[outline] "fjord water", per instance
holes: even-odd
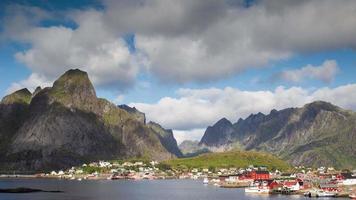
[[[56,180],[41,179],[4,179],[0,181],[0,188],[5,188],[26,187],[40,189],[49,191],[58,190],[65,191],[62,193],[41,193],[19,194],[0,194],[0,200],[83,200],[81,199],[90,200],[220,200],[249,200],[272,199],[276,200],[299,199],[306,199],[305,197],[295,196],[279,196],[257,195],[251,195],[245,194],[243,189],[226,189],[203,185],[201,181],[185,180],[158,180],[150,181],[146,180],[142,181],[106,181],[108,180],[96,181]]]

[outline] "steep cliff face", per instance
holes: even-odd
[[[178,157],[182,157],[183,155],[179,148],[178,147],[177,142],[174,137],[171,129],[165,129],[158,124],[154,122],[149,122],[148,125],[149,128],[157,135],[161,142],[164,147],[171,153],[177,156]]]
[[[141,112],[134,107],[130,107],[124,104],[122,105],[117,106],[122,109],[135,116],[137,120],[142,122],[142,123],[146,124],[146,118],[144,113],[142,112]]]
[[[231,142],[232,136],[234,132],[233,124],[228,120],[226,118],[222,118],[222,119],[212,126],[209,126],[205,132],[201,140],[200,145],[214,146],[218,147]]]
[[[306,105],[301,108],[290,108],[279,111],[273,110],[267,115],[260,113],[250,116],[244,120],[240,119],[237,123],[233,124],[233,131],[229,131],[229,136],[221,131],[208,132],[209,128],[202,139],[201,144],[205,144],[213,149],[220,146],[227,148],[237,147],[247,150],[259,150],[273,153],[289,161],[295,165],[322,166],[350,167],[356,165],[356,113],[344,110],[338,107],[326,102],[317,101]],[[207,134],[218,138],[212,143],[205,140]],[[227,124],[223,127],[218,130],[230,129],[231,125]]]
[[[4,131],[0,132],[1,142],[3,156],[0,159],[3,168],[21,170],[47,170],[63,168],[94,160],[135,157],[147,157],[158,160],[162,160],[175,157],[175,154],[165,147],[165,143],[161,141],[161,137],[148,126],[137,115],[120,108],[106,100],[97,98],[94,88],[85,72],[78,70],[69,70],[53,83],[53,87],[36,90],[33,96],[28,90],[22,90],[4,98],[0,105],[1,112],[0,125]],[[7,119],[15,119],[10,121]]]
[[[31,100],[31,94],[26,88],[21,90],[17,91],[10,95],[4,97],[0,103],[0,158],[4,156],[5,151],[8,147],[10,143],[12,138],[17,130],[21,127],[28,115],[29,104]]]

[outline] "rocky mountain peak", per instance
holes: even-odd
[[[217,123],[216,121],[216,124],[213,126],[218,127],[232,126],[232,124],[228,119],[224,118],[220,119]]]
[[[49,94],[53,101],[56,101],[61,103],[67,107],[82,107],[80,108],[88,107],[89,104],[93,105],[96,101],[96,95],[95,90],[89,78],[87,73],[78,69],[71,69],[66,72],[58,79],[54,82],[53,86],[50,90]]]
[[[322,101],[314,101],[314,102],[307,104],[303,107],[305,110],[314,111],[318,111],[322,110],[329,111],[336,111],[340,110],[340,108],[328,102]]]
[[[30,91],[26,88],[23,88],[23,89],[16,91],[15,92],[4,97],[1,102],[3,104],[12,104],[16,103],[21,104],[29,104],[31,100],[32,95]]]
[[[222,118],[216,123],[212,126],[209,126],[205,132],[199,144],[202,145],[213,145],[218,146],[224,142],[226,141],[222,140],[220,139],[222,138],[229,138],[234,130],[233,128],[233,124],[228,120],[226,118]]]
[[[39,85],[38,88],[37,86],[34,92],[33,91],[32,97],[33,97],[39,93],[42,89]]]
[[[301,109],[303,114],[302,115],[302,119],[304,120],[308,120],[313,119],[322,111],[336,112],[341,110],[340,108],[330,103],[322,101],[317,101],[307,104]]]
[[[214,126],[209,126],[206,130],[200,143],[213,150],[220,150],[228,145],[232,144],[246,150],[257,150],[269,152],[279,156],[287,160],[294,165],[317,166],[331,166],[347,168],[351,166],[355,166],[356,161],[355,156],[356,120],[356,116],[355,112],[346,110],[327,102],[321,101],[316,101],[299,108],[287,108],[279,111],[273,110],[267,115],[260,113],[256,114],[252,114],[244,120],[240,120],[232,126],[232,130],[228,127],[221,129]]]
[[[96,95],[95,90],[89,78],[87,73],[78,69],[71,69],[66,72],[58,79],[54,82],[53,87],[52,89],[58,92],[60,92],[72,95],[84,95],[88,97],[96,97]]]
[[[273,115],[278,113],[279,112],[275,109],[273,109],[270,111],[270,115]]]

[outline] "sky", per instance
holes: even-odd
[[[78,68],[87,72],[97,91],[97,95],[108,99],[116,104],[126,104],[133,106],[146,113],[148,120],[157,122],[167,129],[172,129],[176,138],[179,143],[186,139],[199,140],[207,127],[224,117],[234,122],[251,114],[261,112],[267,115],[273,108],[278,110],[290,107],[299,107],[316,100],[328,101],[343,108],[356,111],[356,0],[305,0],[299,1],[289,0],[155,0],[14,0],[1,0],[0,5],[0,97],[25,87],[32,91],[38,86],[44,87],[51,86],[55,79],[69,69]]]

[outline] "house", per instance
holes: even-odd
[[[239,175],[237,174],[233,174],[235,175],[228,175],[228,178],[224,180],[227,180],[225,181],[231,183],[235,183],[239,181]]]
[[[319,187],[320,189],[328,192],[338,192],[338,185],[334,183],[323,183],[325,184],[320,184]]]
[[[351,173],[341,173],[341,174],[337,176],[337,178],[339,181],[340,182],[344,185],[356,185],[356,175],[355,175]]]
[[[250,175],[251,179],[256,180],[266,180],[270,179],[270,175],[268,171],[253,171],[249,173],[251,174]]]
[[[284,185],[274,180],[273,181],[268,184],[270,185],[268,185],[270,190],[278,190],[278,191],[282,190],[283,186]]]
[[[99,167],[102,168],[111,167],[111,166],[110,162],[100,161],[99,162]]]

